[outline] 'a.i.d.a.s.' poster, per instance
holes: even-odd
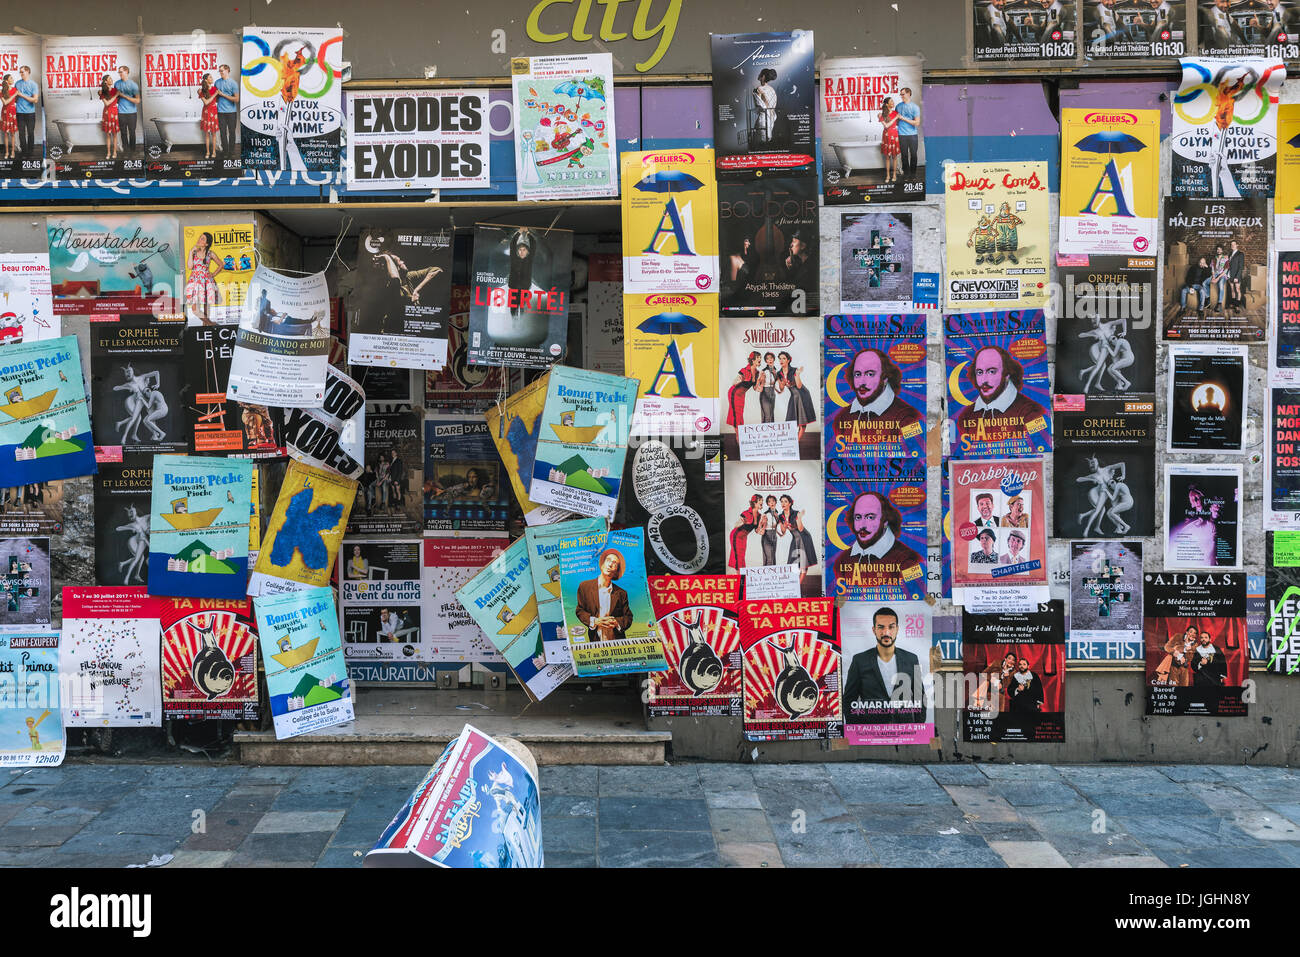
[[[248,26],[243,31],[239,104],[240,131],[243,167],[250,169],[332,172],[340,168],[342,141],[343,32],[341,28],[301,28]]]
[[[840,606],[838,624],[845,677],[843,691],[844,735],[851,745],[927,744],[935,736],[931,676],[932,609],[925,601],[877,602],[849,601]]]
[[[1189,715],[1244,716],[1249,712],[1245,683],[1250,656],[1247,638],[1247,593],[1245,572],[1195,573],[1166,571],[1144,575],[1144,613],[1145,675],[1148,688],[1146,715]]]

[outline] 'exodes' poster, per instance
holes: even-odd
[[[814,316],[820,312],[820,273],[817,183],[812,177],[766,176],[759,181],[719,182],[720,310],[723,316]]]
[[[1062,162],[1061,166],[1059,250],[1063,252],[1141,254],[1154,250],[1157,237],[1159,205],[1160,113],[1156,110],[1121,110],[1061,109]]]
[[[837,598],[884,601],[922,600],[926,593],[926,466],[923,460],[828,458],[825,468],[826,593]]]
[[[1067,644],[1067,657],[1071,659],[1094,660],[1140,660],[1142,656],[1143,604],[1143,572],[1142,543],[1138,541],[1078,541],[1070,543],[1070,628]]]
[[[713,150],[677,149],[623,154],[622,181],[623,236],[623,290],[628,294],[671,293],[717,293],[718,264],[718,197]]]
[[[1189,715],[1244,716],[1249,712],[1244,689],[1250,658],[1247,636],[1247,582],[1245,573],[1191,573],[1166,571],[1144,575],[1144,610],[1145,677],[1148,688],[1146,715]]]
[[[143,100],[141,140],[148,155],[150,173],[164,179],[241,177],[243,169],[237,133],[240,67],[239,40],[233,33],[198,32],[164,36],[146,35],[141,44]]]
[[[854,745],[928,744],[934,737],[934,714],[931,671],[932,609],[925,601],[884,603],[849,601],[840,606],[838,620],[844,674],[843,703],[845,738]]]
[[[946,370],[948,389],[948,416],[952,424],[950,438],[953,458],[1011,457],[1032,456],[1051,450],[1051,416],[1044,312],[1037,310],[1004,312],[953,314],[944,316]]]
[[[63,702],[66,727],[157,727],[161,725],[160,636],[160,609],[162,600],[149,597],[144,587],[64,587],[62,595],[62,630],[59,671],[65,680],[71,682],[71,692]]]
[[[64,759],[66,743],[60,696],[60,635],[56,632],[33,631],[13,634],[0,634],[0,671],[6,678],[0,682],[0,768],[43,767],[59,766]]]
[[[966,707],[963,711],[963,740],[970,742],[1063,742],[1065,738],[1065,637],[1063,601],[1053,600],[1030,612],[973,614],[969,612],[962,614],[963,664],[968,690]]]
[[[245,459],[221,459],[204,456],[158,455],[154,457],[150,535],[148,584],[151,595],[203,598],[241,599],[246,595],[253,463]]]
[[[743,727],[747,741],[830,739],[841,737],[842,724],[839,638],[834,628],[835,606],[833,598],[804,598],[792,600],[742,601],[740,612],[743,671]]]
[[[281,740],[354,720],[353,699],[338,628],[338,619],[333,591],[327,587],[315,587],[296,592],[258,597],[254,602],[268,694],[277,739]]]
[[[1269,259],[1266,198],[1216,200],[1166,199],[1164,241],[1165,253],[1163,327],[1166,340],[1262,342],[1265,337],[1268,313]]]
[[[437,370],[446,365],[451,288],[452,233],[448,231],[425,233],[395,229],[368,229],[363,231],[359,241],[356,285],[349,301],[348,363],[358,365]]]
[[[554,200],[617,196],[619,187],[612,56],[608,53],[512,58],[511,65],[514,117],[516,193],[520,200]]]
[[[825,318],[823,346],[825,458],[924,458],[926,443],[926,319],[925,315],[832,315]]]
[[[251,604],[248,599],[226,600],[176,598],[160,602],[161,613],[163,714],[169,718],[257,721],[260,715],[257,682],[257,633]]]
[[[668,666],[666,670],[649,674],[648,705],[651,716],[741,716],[742,679],[740,631],[737,614],[742,577],[737,576],[651,576],[648,583],[658,632]]]
[[[573,233],[568,230],[480,224],[475,227],[472,270],[468,362],[473,365],[498,365],[519,368],[547,368],[565,353],[570,302]]]
[[[0,62],[11,77],[10,81],[19,97],[15,102],[16,146],[11,156],[0,158],[0,179],[34,179],[41,176],[44,164],[46,133],[41,91],[43,84],[42,38],[35,34],[0,35]]]
[[[244,403],[286,407],[317,408],[324,406],[329,344],[329,297],[326,275],[290,276],[259,266],[252,280],[242,312],[227,387],[228,398]]]
[[[815,175],[816,82],[814,78],[814,37],[811,31],[795,30],[787,32],[711,35],[712,81],[716,162],[720,178],[750,178],[756,173],[776,172]]]
[[[239,112],[243,167],[250,169],[332,172],[340,168],[343,125],[342,120],[343,32],[341,28],[298,28],[247,26],[243,31]]]
[[[1187,52],[1188,0],[1083,0],[1083,30],[1081,40],[1087,60],[1108,62],[1138,59],[1181,57]],[[1201,33],[1201,49],[1206,50],[1206,37]]]
[[[1278,97],[1287,71],[1280,59],[1235,57],[1223,59],[1182,58],[1182,82],[1171,100],[1172,126],[1170,138],[1172,167],[1169,194],[1173,197],[1206,199],[1266,198],[1273,195],[1276,169]],[[1267,2],[1260,7],[1263,16],[1271,15]]]
[[[659,435],[718,433],[719,424],[719,396],[718,371],[719,325],[717,296],[685,293],[624,296],[625,337],[623,345],[625,371],[640,382],[633,429]]]
[[[945,308],[955,311],[1007,308],[1037,308],[1047,302],[1049,270],[1049,197],[1048,165],[1045,161],[1014,163],[953,163],[945,169],[946,270]]]
[[[1057,0],[968,0],[973,21],[973,56],[976,61],[1035,60],[1074,61],[1077,55],[1076,35],[1077,23],[1075,2]]]
[[[347,103],[349,117],[347,179],[349,190],[396,190],[485,189],[490,187],[488,91],[467,89],[429,90],[410,89],[349,93]]]
[[[7,487],[14,487],[91,474],[97,470],[76,335],[63,337],[7,346],[0,356],[0,394],[4,396],[0,409],[0,458]]]
[[[872,202],[892,203],[925,200],[925,159],[922,131],[922,63],[918,57],[890,58],[830,58],[820,66],[820,94],[822,161],[822,191],[827,205]]]

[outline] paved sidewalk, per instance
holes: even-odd
[[[541,769],[544,844],[548,866],[701,866],[1118,867],[1287,866],[1300,864],[1300,770],[1273,768],[1189,766],[900,765],[858,764],[818,765],[685,765],[654,767],[548,767]],[[154,855],[175,854],[171,866],[360,866],[363,855],[425,772],[417,767],[319,768],[71,763],[58,769],[0,772],[0,866],[121,866],[146,863]]]

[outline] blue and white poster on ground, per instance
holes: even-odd
[[[64,759],[66,744],[59,693],[59,632],[34,632],[17,634],[0,635],[0,768],[58,766]]]
[[[18,487],[55,480],[93,474],[97,471],[76,336],[55,338],[6,346],[0,362],[0,469],[6,487]]]
[[[177,597],[242,599],[246,596],[253,464],[251,460],[162,454],[153,457],[148,588],[150,594]]]
[[[343,653],[333,592],[329,587],[316,587],[294,592],[256,597],[255,607],[268,691],[277,739],[281,740],[348,722],[354,719],[352,695]]]

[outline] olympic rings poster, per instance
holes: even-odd
[[[1279,93],[1287,72],[1282,60],[1256,59],[1206,59],[1182,58],[1182,80],[1178,91],[1170,101],[1172,157],[1170,195],[1177,198],[1265,198],[1273,196],[1278,146],[1277,123]]]
[[[338,28],[286,28],[252,27],[243,30],[240,94],[240,131],[244,168],[260,170],[335,171],[340,167],[342,132],[342,31]]]

